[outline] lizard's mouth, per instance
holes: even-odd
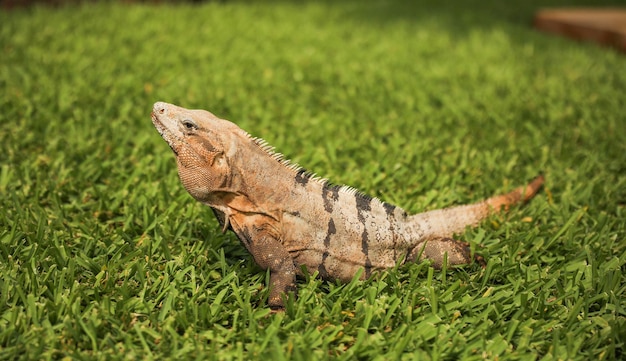
[[[162,123],[158,118],[155,112],[153,111],[151,114],[151,118],[152,122],[159,132],[160,134],[164,128],[163,124]]]
[[[177,138],[172,132],[167,129],[167,128],[159,118],[156,112],[154,110],[151,114],[152,123],[155,127],[161,136],[168,144],[176,156],[178,156],[178,152],[177,147],[173,146],[176,144],[179,144],[180,142]]]

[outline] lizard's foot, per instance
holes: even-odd
[[[291,283],[287,285],[282,284],[280,276],[272,276],[271,280],[275,281],[274,282],[273,287],[270,291],[267,303],[272,313],[277,313],[285,311],[285,305],[289,298],[293,298],[292,303],[297,297],[297,289],[295,283]],[[282,288],[285,291],[281,291]]]
[[[448,266],[454,266],[472,263],[471,251],[468,243],[448,238],[437,238],[428,241],[424,244],[417,247],[412,251],[419,255],[419,260],[423,260],[427,259],[431,261],[434,268],[438,269],[442,269],[445,260]],[[484,267],[485,265],[484,259],[481,256],[475,255],[473,259]],[[417,257],[411,257],[414,259]]]

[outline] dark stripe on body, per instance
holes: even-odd
[[[324,207],[327,213],[332,213],[334,202],[338,201],[339,195],[339,187],[331,184],[325,183],[322,189],[322,196],[324,204]]]
[[[336,234],[336,229],[333,218],[330,218],[327,229],[327,233],[323,243],[325,248],[325,250],[322,256],[322,260],[318,268],[319,276],[326,280],[329,276],[328,272],[325,266],[325,262],[329,255],[330,240],[332,235]]]
[[[367,225],[365,219],[364,212],[371,212],[371,207],[372,197],[356,192],[355,196],[357,213],[357,217],[363,226],[363,232],[361,236],[361,243],[362,251],[365,256],[365,262],[364,266],[365,270],[365,277],[368,278],[371,274],[372,265],[369,256],[369,242],[367,229]]]
[[[357,210],[360,214],[361,211],[369,212],[371,209],[371,203],[373,198],[367,195],[356,193],[355,196]]]
[[[396,208],[397,207],[393,205],[385,202],[383,202],[383,206],[388,217],[393,215],[394,212]]]
[[[296,174],[295,179],[296,183],[300,184],[300,185],[304,186],[308,183],[310,176],[307,174],[305,169],[300,169]]]
[[[397,262],[398,252],[397,242],[398,240],[398,236],[394,227],[396,219],[395,218],[395,211],[397,207],[389,203],[383,202],[383,207],[385,210],[387,216],[387,220],[389,224],[389,231],[391,235],[393,247],[392,246],[393,254],[393,259]]]

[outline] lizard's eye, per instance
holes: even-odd
[[[198,128],[197,124],[191,120],[189,119],[184,119],[182,122],[183,127],[187,130],[197,130]]]

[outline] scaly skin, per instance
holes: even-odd
[[[493,197],[478,203],[409,215],[402,209],[363,194],[350,187],[332,185],[325,180],[318,178],[285,160],[262,140],[251,136],[234,124],[203,110],[190,110],[158,101],[154,106],[152,114],[153,124],[175,153],[181,182],[194,198],[212,208],[224,231],[231,229],[252,255],[259,266],[270,271],[270,293],[268,303],[272,309],[283,309],[283,293],[296,291],[296,276],[301,274],[301,266],[305,266],[310,274],[316,272],[324,279],[350,280],[359,269],[363,269],[362,278],[367,278],[375,271],[393,267],[400,262],[430,259],[434,267],[441,267],[445,258],[450,266],[471,263],[470,251],[465,243],[450,239],[454,234],[463,232],[467,226],[474,226],[491,214],[533,197],[543,184],[543,176],[536,177],[528,186],[518,188],[507,194]]]

